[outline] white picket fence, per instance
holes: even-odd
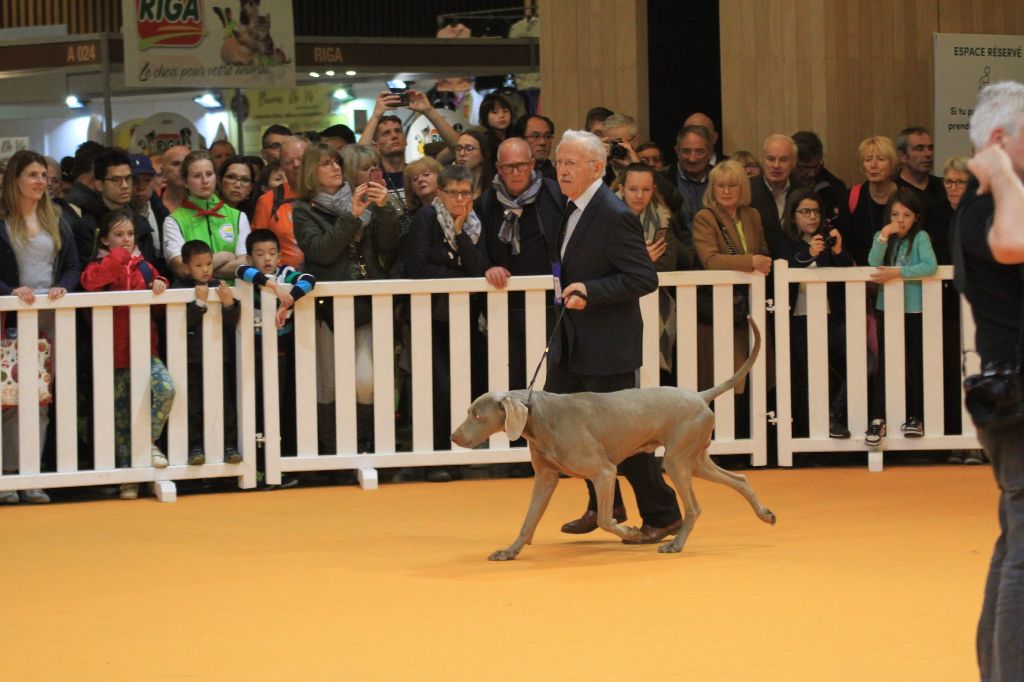
[[[545,293],[553,286],[549,276],[512,278],[506,290],[493,290],[483,279],[399,280],[317,283],[315,297],[331,297],[334,313],[335,418],[337,426],[337,453],[319,454],[317,438],[315,318],[313,296],[302,299],[295,309],[297,457],[281,457],[275,398],[279,392],[276,365],[267,359],[276,357],[277,336],[262,334],[265,406],[266,441],[267,481],[279,484],[281,473],[338,469],[355,469],[364,488],[375,486],[377,468],[497,463],[530,461],[527,448],[512,448],[503,432],[493,435],[486,449],[467,450],[454,445],[450,451],[433,449],[433,400],[447,398],[435,394],[432,387],[431,294],[448,293],[451,369],[450,396],[452,430],[462,421],[473,398],[468,360],[470,353],[470,294],[486,294],[489,390],[508,389],[508,291],[525,291],[527,373],[531,373],[543,355],[546,339]],[[412,446],[410,451],[396,451],[394,404],[389,398],[374,401],[374,453],[356,452],[355,347],[354,296],[372,296],[374,396],[395,395],[393,296],[409,295],[412,350]],[[713,284],[716,319],[730,320],[714,329],[715,348],[729,348],[731,352],[715,355],[715,382],[721,382],[733,374],[732,286],[750,285],[756,323],[765,330],[764,278],[733,272],[675,272],[661,274],[661,286],[673,288],[678,302],[677,360],[681,385],[692,389],[697,386],[696,285]],[[724,399],[716,405],[717,428],[710,452],[717,454],[749,454],[754,465],[766,465],[767,426],[763,418],[751,418],[751,438],[735,439],[735,413],[731,402]],[[644,363],[639,375],[641,386],[659,385],[658,336],[658,295],[653,293],[640,300],[644,321]],[[766,414],[764,350],[753,370],[752,415]],[[276,304],[271,295],[262,296],[263,319],[269,319]],[[535,385],[541,389],[545,377],[543,367]]]
[[[236,378],[239,433],[238,450],[244,455],[242,464],[223,463],[223,400],[210,400],[223,392],[220,307],[215,295],[203,320],[203,376],[205,396],[205,465],[188,466],[186,305],[194,299],[194,291],[171,289],[158,296],[148,292],[111,292],[70,294],[53,302],[40,295],[30,307],[14,296],[0,297],[0,315],[16,314],[18,334],[18,405],[38,405],[38,359],[36,344],[39,316],[51,310],[54,317],[53,362],[56,460],[55,471],[41,471],[38,409],[19,409],[18,472],[0,474],[0,491],[149,482],[160,499],[171,501],[177,492],[173,480],[225,477],[237,477],[242,488],[256,486],[254,373],[243,370],[252,365],[253,345],[252,334],[236,334],[236,357],[242,359]],[[167,365],[176,393],[166,429],[168,468],[156,469],[151,466],[150,373],[150,310],[158,305],[166,309]],[[129,307],[131,398],[131,467],[115,467],[114,378],[114,305]],[[89,425],[93,446],[92,462],[79,462],[79,422],[76,310],[86,308],[90,310],[92,345],[92,413]],[[253,328],[252,287],[235,286],[241,305],[240,330]]]
[[[526,293],[526,374],[530,376],[543,354],[547,337],[545,303],[551,277],[512,277],[507,290],[493,290],[483,279],[399,280],[318,283],[313,294],[300,300],[294,310],[296,456],[281,456],[277,335],[270,332],[277,300],[265,289],[261,298],[263,333],[254,338],[253,287],[243,283],[233,288],[243,308],[236,338],[236,388],[241,464],[223,464],[223,405],[209,398],[221,394],[220,311],[215,295],[203,323],[203,358],[206,465],[188,466],[186,306],[193,298],[192,290],[170,290],[158,297],[148,292],[74,293],[54,302],[43,299],[29,307],[12,296],[0,298],[0,314],[17,313],[20,403],[32,405],[37,389],[34,344],[39,312],[52,310],[55,316],[54,354],[56,445],[56,470],[43,472],[39,455],[38,410],[19,410],[19,471],[0,475],[0,490],[149,482],[165,501],[175,498],[174,480],[235,476],[243,489],[256,485],[256,442],[264,448],[267,483],[279,483],[283,473],[355,469],[364,488],[375,487],[379,468],[523,462],[530,460],[527,448],[512,448],[503,432],[494,435],[485,449],[433,449],[433,404],[436,399],[450,400],[452,429],[461,422],[471,401],[469,316],[472,293],[486,297],[489,389],[508,389],[508,292]],[[660,273],[661,287],[669,289],[676,300],[676,374],[678,386],[695,390],[698,376],[697,287],[711,286],[714,306],[713,347],[714,384],[734,374],[733,287],[748,287],[752,317],[765,340],[748,382],[750,436],[737,439],[734,402],[724,396],[715,402],[716,428],[710,453],[747,456],[755,467],[767,464],[768,421],[776,421],[780,466],[791,466],[793,452],[867,450],[860,435],[867,427],[867,381],[865,335],[865,285],[871,268],[789,269],[784,261],[775,262],[775,342],[777,413],[767,412],[768,333],[764,277],[727,271]],[[809,348],[827,348],[826,283],[845,282],[847,305],[847,370],[851,440],[828,439],[828,376],[819,364],[809,368],[810,437],[793,439],[790,422],[789,283],[807,283]],[[941,280],[951,278],[951,268],[941,268],[937,276],[924,281],[925,405],[926,438],[911,440],[890,431],[885,449],[938,449],[978,447],[967,415],[963,434],[942,434],[942,421]],[[150,466],[149,320],[153,305],[166,309],[167,365],[177,392],[167,429],[169,468],[158,470]],[[114,463],[113,304],[130,306],[131,338],[132,467],[119,469]],[[373,317],[374,452],[356,451],[355,296],[371,296]],[[329,298],[334,314],[333,348],[335,375],[336,453],[318,454],[316,333],[315,298]],[[75,310],[91,308],[94,460],[79,465]],[[395,322],[392,305],[395,296],[408,296],[411,331],[411,448],[397,448],[395,413]],[[450,395],[437,395],[433,389],[431,294],[449,294],[451,364]],[[640,300],[645,324],[641,386],[659,384],[659,299],[652,293]],[[886,347],[890,365],[902,358],[902,284],[886,285]],[[886,380],[889,425],[903,422],[903,373],[889,371]],[[262,344],[263,429],[257,434],[255,343]],[[964,338],[974,339],[969,309],[962,306]],[[544,386],[543,366],[535,386]]]
[[[787,262],[779,259],[774,265],[774,287],[778,464],[792,467],[792,453],[866,451],[862,436],[868,428],[869,416],[866,285],[875,267],[823,268],[789,268]],[[887,434],[878,450],[869,451],[869,467],[880,468],[884,450],[921,450],[980,448],[969,416],[961,406],[963,434],[946,434],[944,415],[943,280],[952,280],[952,266],[941,266],[936,275],[922,280],[922,322],[925,437],[907,439],[898,428],[905,421],[904,332],[904,279],[887,282],[883,287],[886,369],[884,374]],[[835,282],[843,284],[845,292],[846,375],[850,439],[829,438],[829,391],[827,354],[828,342],[827,284]],[[805,362],[812,357],[808,370],[809,436],[801,438],[792,437],[790,375],[794,362]],[[790,355],[790,284],[805,284],[807,300],[807,348]],[[960,297],[961,336],[972,349],[975,329],[969,305]],[[968,354],[968,374],[978,370],[977,354]]]

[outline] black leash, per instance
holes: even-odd
[[[529,408],[531,402],[533,389],[536,379],[543,364],[548,355],[550,348],[567,309],[563,301],[563,305],[546,345],[543,355],[534,372],[528,387],[529,391],[527,400],[525,404]],[[580,291],[572,291],[568,297],[576,296],[583,299],[586,303],[588,297]]]

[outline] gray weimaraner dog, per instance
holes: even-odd
[[[532,542],[533,534],[557,484],[560,472],[593,481],[597,494],[599,527],[624,539],[639,539],[639,529],[615,523],[612,514],[614,486],[618,463],[636,453],[653,451],[658,445],[665,445],[664,464],[685,507],[683,524],[673,540],[659,547],[659,553],[680,553],[701,511],[692,490],[693,475],[731,487],[745,497],[759,519],[774,526],[776,515],[761,504],[744,476],[718,467],[707,454],[714,425],[714,415],[709,406],[716,397],[735,387],[751,368],[760,349],[761,337],[756,325],[750,320],[755,342],[752,353],[735,375],[720,385],[699,393],[672,387],[631,389],[608,393],[580,393],[561,395],[538,391],[489,392],[474,400],[466,419],[450,437],[460,447],[474,448],[502,429],[512,441],[522,436],[528,441],[535,478],[531,502],[519,535],[509,547],[493,552],[490,560],[514,560],[524,545]]]

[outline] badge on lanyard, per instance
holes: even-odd
[[[554,300],[554,305],[562,305],[562,288],[560,279],[561,271],[561,264],[558,262],[551,262],[553,280]]]

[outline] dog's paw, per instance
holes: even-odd
[[[629,526],[620,526],[624,531],[623,540],[635,542],[644,539],[640,528]]]
[[[673,542],[664,543],[658,547],[658,553],[679,553],[682,548],[681,543]]]
[[[488,558],[491,561],[507,561],[514,560],[519,553],[516,551],[511,551],[508,549],[500,549],[492,553]]]
[[[762,512],[758,516],[762,520],[770,525],[775,525],[777,521],[776,515],[769,509],[765,507]]]

